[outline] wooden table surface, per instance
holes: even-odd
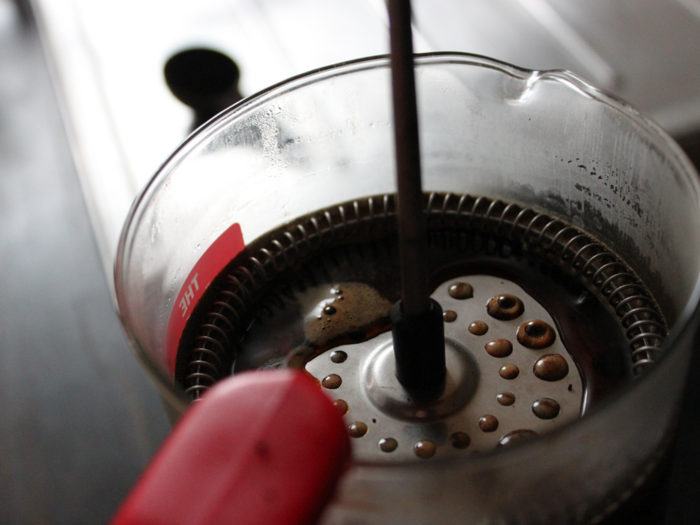
[[[159,398],[126,344],[110,297],[46,64],[34,29],[21,25],[10,1],[0,0],[0,524],[105,524],[170,429]]]

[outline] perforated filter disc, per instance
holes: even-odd
[[[311,360],[306,366],[307,371],[317,378],[345,416],[350,436],[354,438],[354,456],[357,461],[400,462],[432,458],[446,458],[486,452],[522,439],[545,433],[579,417],[583,401],[582,378],[552,318],[542,305],[512,281],[486,275],[471,275],[448,280],[439,286],[431,296],[443,306],[445,324],[447,377],[445,392],[438,401],[426,404],[415,403],[396,380],[391,334],[387,332],[363,343],[340,346]]]
[[[349,405],[347,417],[367,426],[367,436],[379,413],[423,427],[429,422],[437,431],[430,439],[444,444],[453,439],[461,451],[487,450],[518,429],[506,442],[550,428],[589,408],[651,364],[660,352],[666,326],[653,298],[633,272],[599,242],[574,227],[530,209],[487,198],[433,193],[426,195],[431,283],[445,316],[450,381],[445,399],[425,416],[402,396],[385,395],[394,380],[389,335],[376,335],[390,329],[389,310],[399,297],[396,267],[395,223],[393,195],[381,195],[343,204],[302,217],[249,244],[214,281],[196,307],[180,340],[175,377],[195,400],[224,375],[251,369],[310,365],[309,371],[321,380],[335,373],[325,384]],[[566,377],[553,381],[539,380],[532,367],[541,356],[540,369],[568,367]],[[505,421],[505,414],[522,412],[532,419],[534,402],[537,413],[555,415],[547,419]],[[379,439],[393,439],[383,448],[399,450],[399,431],[390,427]],[[578,400],[573,410],[556,389],[561,385]],[[483,427],[490,428],[485,446],[479,445]],[[354,373],[358,386],[346,390]],[[506,377],[518,371],[518,378],[504,380],[500,368]],[[463,416],[464,423],[459,429],[452,424]],[[364,403],[373,411],[357,412]],[[348,355],[347,364],[340,363],[343,352]],[[401,441],[423,441],[409,436]],[[362,435],[362,424],[353,433]]]

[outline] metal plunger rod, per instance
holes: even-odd
[[[423,313],[428,309],[428,290],[425,265],[426,237],[423,208],[417,110],[411,25],[411,8],[409,0],[390,0],[389,4],[395,137],[397,171],[400,266],[403,306],[406,313],[416,315]]]
[[[390,26],[395,137],[397,172],[397,204],[400,272],[401,276],[402,298],[393,308],[391,314],[397,377],[402,385],[419,401],[430,400],[440,396],[444,388],[445,368],[444,330],[441,306],[429,297],[426,264],[427,241],[423,205],[417,111],[411,26],[411,8],[409,0],[388,0]]]

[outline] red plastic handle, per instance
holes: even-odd
[[[288,371],[246,373],[221,381],[188,411],[161,448],[113,519],[110,525],[154,525],[281,524],[288,525],[313,523],[321,513],[350,457],[350,443],[341,415],[319,387],[301,373]]]

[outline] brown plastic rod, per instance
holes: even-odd
[[[440,304],[429,298],[426,261],[427,245],[425,220],[423,209],[418,123],[411,24],[411,6],[409,0],[388,0],[389,9],[392,67],[392,78],[397,178],[397,190],[399,253],[402,299],[391,310],[392,334],[397,378],[416,402],[428,402],[439,398],[444,391],[446,372],[445,357],[444,326]]]
[[[409,0],[389,0],[388,5],[389,9],[395,137],[396,160],[397,166],[399,253],[403,306],[405,312],[414,315],[424,313],[429,307],[425,257],[427,247],[422,188],[416,95],[414,72],[414,61],[411,28],[411,6]]]

